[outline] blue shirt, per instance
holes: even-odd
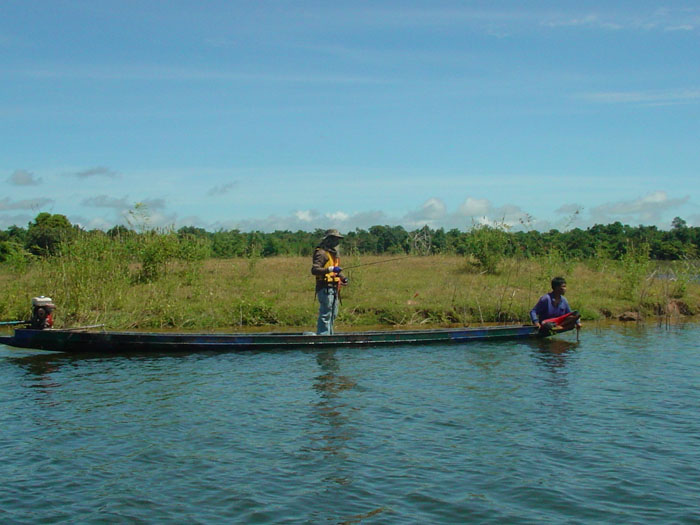
[[[541,322],[547,319],[558,317],[571,312],[570,307],[565,297],[561,295],[559,304],[555,306],[553,303],[553,296],[551,292],[550,293],[543,295],[531,311],[530,316],[533,323],[537,322]]]

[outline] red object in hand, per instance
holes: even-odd
[[[561,325],[563,321],[567,318],[571,316],[576,315],[578,315],[573,312],[571,312],[561,316],[544,320],[541,324],[548,323],[552,323],[557,325]]]
[[[549,327],[549,329],[558,328],[556,329],[567,330],[572,329],[579,319],[581,315],[576,311],[571,312],[561,316],[544,320],[541,324],[542,327]]]

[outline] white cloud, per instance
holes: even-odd
[[[633,200],[608,203],[592,208],[590,218],[594,223],[605,224],[617,221],[632,224],[658,224],[665,213],[670,215],[680,213],[679,208],[689,202],[689,196],[674,199],[669,197],[665,191],[656,191],[645,196]]]
[[[353,214],[341,211],[322,213],[315,210],[296,210],[287,216],[273,215],[264,218],[254,219],[220,221],[204,226],[207,230],[214,231],[221,229],[238,229],[242,231],[263,231],[268,232],[276,230],[295,230],[312,231],[318,229],[324,230],[330,228],[336,228],[342,231],[349,231],[358,228],[366,229],[375,225],[392,223],[398,225],[398,221],[387,217],[383,212],[378,211],[362,212]]]
[[[389,217],[383,212],[379,211],[369,211],[367,212],[362,212],[349,215],[347,219],[340,225],[330,227],[335,227],[344,231],[357,229],[355,228],[367,229],[375,225],[392,223],[399,224]]]
[[[138,230],[157,228],[167,228],[174,227],[178,224],[177,213],[173,212],[169,213],[162,213],[151,208],[148,208],[144,215],[140,215],[137,213],[132,213],[132,210],[122,210],[120,214],[121,218],[120,222]]]
[[[477,225],[484,225],[501,226],[509,228],[519,227],[524,224],[526,220],[530,223],[532,218],[519,207],[510,203],[499,207],[494,206],[488,199],[477,199],[469,196],[455,212],[450,212],[444,202],[437,198],[430,198],[418,210],[409,212],[402,217],[395,220],[395,223],[401,224],[410,229],[417,228],[427,225],[431,227],[450,229],[454,228],[461,229],[467,229]]]
[[[488,215],[491,208],[491,203],[486,199],[476,199],[469,196],[458,209],[458,213],[465,216],[480,217]]]
[[[44,209],[49,206],[53,205],[55,201],[53,199],[43,198],[29,199],[16,201],[12,201],[9,197],[4,199],[0,199],[0,211],[19,210],[37,210],[37,214],[42,209]]]
[[[678,31],[693,31],[696,27],[690,24],[682,24],[680,25],[674,26],[670,26],[665,28],[665,31],[671,32]]]
[[[301,210],[294,212],[294,215],[299,221],[310,222],[317,216],[317,213],[309,210]]]
[[[0,214],[0,229],[6,229],[13,225],[16,226],[24,227],[35,218],[36,214],[32,216],[28,214],[18,214],[10,215]]]
[[[103,176],[111,178],[114,178],[118,176],[118,174],[112,170],[108,168],[99,166],[72,173],[71,175],[75,176],[79,178],[88,178],[96,176]]]
[[[633,104],[656,105],[665,105],[694,103],[700,100],[700,89],[674,89],[670,90],[627,91],[615,91],[599,92],[579,93],[576,97],[593,103],[610,104]]]
[[[338,212],[331,213],[326,215],[327,218],[334,222],[343,222],[348,220],[350,216],[346,213],[341,211],[336,211]]]
[[[381,76],[377,77],[362,75],[347,75],[327,73],[307,74],[287,74],[275,72],[263,73],[252,71],[248,72],[215,68],[192,68],[164,66],[156,63],[142,64],[118,64],[100,67],[92,65],[88,67],[63,63],[48,63],[44,65],[33,65],[17,70],[4,72],[19,76],[35,79],[65,79],[119,81],[127,80],[148,81],[218,81],[229,82],[301,84],[360,85],[384,84],[388,81]]]
[[[102,216],[96,217],[87,217],[80,215],[69,215],[68,218],[71,224],[79,226],[86,230],[100,230],[107,231],[116,225],[114,221]]]
[[[580,213],[583,209],[583,206],[573,203],[571,204],[565,204],[553,211],[557,214],[565,214],[567,215]]]
[[[538,203],[538,217],[517,205],[509,203],[496,205],[486,198],[470,195],[454,208],[450,208],[442,198],[433,195],[413,210],[395,212],[391,215],[379,210],[360,211],[303,209],[291,210],[285,214],[210,222],[194,214],[194,210],[179,205],[176,212],[173,203],[163,198],[141,199],[143,218],[150,227],[194,226],[213,231],[220,229],[238,229],[242,231],[309,230],[335,228],[345,232],[377,225],[400,225],[410,231],[424,227],[466,230],[480,224],[506,227],[514,231],[523,230],[547,231],[553,228],[563,231],[575,227],[585,228],[597,224],[608,224],[617,221],[633,225],[641,224],[669,228],[672,217],[681,216],[694,225],[693,207],[689,197],[670,197],[667,192],[659,190],[631,199],[602,203],[585,209],[578,203],[558,203],[556,209],[546,210],[546,203]],[[137,205],[126,196],[118,197],[102,194],[76,200],[83,207],[73,211],[57,210],[69,216],[78,216],[80,224],[93,228],[108,229],[117,224],[133,223],[139,214],[129,214]],[[43,198],[16,200],[4,197],[0,202],[0,224],[8,225],[15,219],[8,214],[14,210],[24,210],[34,215],[49,208],[56,208],[55,200]]]
[[[16,171],[7,179],[11,184],[19,186],[30,186],[39,185],[41,182],[41,178],[37,178],[34,174],[26,170],[21,169]]]
[[[424,202],[424,203],[419,210],[407,214],[405,218],[411,224],[432,225],[445,218],[447,214],[447,207],[443,201],[437,198],[431,198]]]
[[[100,195],[82,200],[82,204],[86,206],[101,208],[128,209],[132,206],[127,200],[127,196],[119,199],[105,195]]]
[[[603,19],[598,14],[588,14],[577,17],[560,17],[548,20],[542,23],[543,26],[554,28],[566,27],[595,27],[610,30],[618,30],[624,28],[620,23],[609,20]]]
[[[144,207],[149,211],[154,210],[163,210],[167,208],[167,201],[163,198],[153,198],[151,199],[145,199],[139,202]]]
[[[697,9],[674,9],[662,8],[649,12],[641,10],[634,10],[627,12],[617,10],[612,2],[609,8],[604,8],[597,12],[582,14],[575,16],[561,14],[548,17],[541,25],[555,29],[560,28],[579,28],[598,29],[610,31],[653,31],[657,30],[664,31],[694,31],[698,26],[699,18]]]
[[[217,196],[224,195],[228,193],[233,189],[238,186],[238,182],[229,183],[213,187],[207,191],[207,196]]]

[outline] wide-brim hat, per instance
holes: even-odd
[[[335,237],[341,239],[345,237],[336,229],[330,229],[325,231],[323,239],[327,239],[330,237]]]

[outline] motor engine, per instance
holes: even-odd
[[[53,324],[53,314],[55,307],[50,297],[41,296],[32,298],[32,315],[30,323],[30,328],[41,330],[52,328]]]

